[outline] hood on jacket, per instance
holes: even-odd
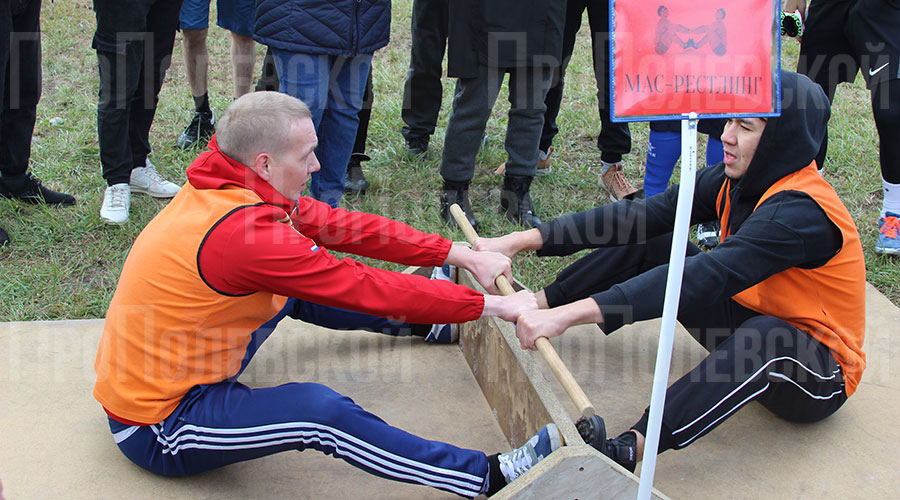
[[[238,161],[227,156],[218,148],[215,133],[210,140],[208,146],[209,150],[200,154],[188,168],[186,172],[188,180],[193,187],[200,190],[209,189],[220,189],[230,186],[235,186],[253,191],[266,203],[282,207],[286,212],[290,212],[297,203],[297,200],[291,200],[285,197],[267,182],[257,175],[252,169]]]
[[[741,189],[741,198],[753,198],[761,195],[776,181],[807,166],[814,161],[825,135],[826,125],[830,116],[830,104],[822,88],[803,75],[787,71],[781,71],[782,91],[782,106],[781,115],[777,117],[769,117],[755,153],[747,170],[734,189]]]

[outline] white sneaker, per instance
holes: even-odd
[[[563,444],[562,438],[555,423],[549,423],[523,445],[511,452],[498,454],[498,459],[501,471],[508,484],[529,470]]]
[[[100,211],[100,217],[106,222],[110,224],[123,224],[128,221],[131,189],[127,183],[119,183],[106,188],[103,202]]]
[[[130,180],[130,186],[132,191],[138,193],[144,193],[156,198],[170,198],[175,196],[181,188],[179,186],[163,178],[156,170],[155,166],[147,159],[144,167],[136,167],[132,170]]]

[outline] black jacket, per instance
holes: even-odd
[[[478,75],[479,66],[499,68],[545,66],[557,66],[561,65],[562,39],[566,5],[565,0],[455,0],[450,3],[448,27],[448,77],[472,78]]]
[[[786,191],[775,194],[753,211],[765,191],[778,180],[809,165],[818,152],[830,113],[829,103],[822,89],[804,76],[782,71],[783,100],[781,116],[768,119],[755,154],[744,176],[730,189],[731,211],[729,218],[730,236],[711,251],[686,258],[679,308],[696,308],[705,304],[723,301],[777,273],[792,267],[815,268],[825,263],[839,251],[843,243],[840,230],[808,194],[798,191]],[[584,248],[599,248],[640,242],[673,231],[679,185],[674,185],[664,192],[645,200],[619,202],[563,217],[539,226],[544,242],[540,255],[567,255]],[[611,332],[623,324],[622,306],[630,306],[631,320],[637,321],[660,317],[662,313],[668,265],[662,265],[592,296],[604,313],[604,331]],[[724,163],[698,171],[690,224],[719,219],[716,204],[718,194],[726,179]]]

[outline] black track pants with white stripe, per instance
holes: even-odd
[[[838,409],[846,399],[843,377],[840,368],[827,347],[783,320],[746,309],[729,298],[719,303],[680,304],[678,320],[710,354],[695,368],[673,384],[667,391],[659,447],[660,451],[687,446],[716,427],[749,402],[756,400],[781,418],[798,422],[811,422],[823,419]],[[544,289],[549,305],[554,307],[587,297],[667,262],[670,254],[671,235],[664,235],[649,240],[643,244],[600,249],[586,255],[560,273],[555,281]],[[647,412],[633,427],[646,435]],[[689,242],[687,252],[688,257],[702,251]],[[617,325],[606,331],[616,330]]]
[[[727,328],[688,328],[705,347],[714,346],[709,356],[693,369],[670,386],[666,394],[659,450],[684,448],[709,432],[749,402],[756,400],[779,417],[796,422],[814,422],[833,414],[847,400],[840,367],[826,346],[783,320],[769,316],[757,315],[748,319],[732,332]],[[634,428],[646,435],[648,415],[646,411]]]

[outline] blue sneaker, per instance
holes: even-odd
[[[549,423],[523,445],[507,453],[498,454],[500,469],[505,479],[510,483],[533,467],[541,460],[545,458],[562,445],[562,438],[555,424]]]
[[[892,212],[886,212],[885,216],[879,219],[879,229],[880,233],[875,248],[875,252],[881,254],[896,255],[900,255],[900,216]]]
[[[458,325],[454,324],[434,324],[425,338],[426,342],[445,344],[455,343],[458,339]],[[437,279],[455,282],[456,272],[456,267],[445,263],[443,266],[435,266],[431,275],[431,279]]]

